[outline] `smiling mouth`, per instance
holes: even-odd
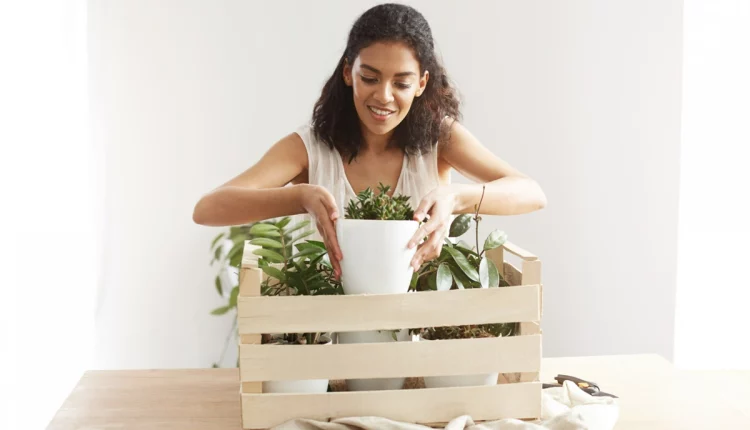
[[[381,119],[382,120],[387,118],[395,112],[390,110],[378,108],[371,106],[367,106],[368,108],[373,114],[377,119]]]

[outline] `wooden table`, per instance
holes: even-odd
[[[147,370],[91,371],[86,372],[49,425],[48,430],[82,430],[107,429],[130,430],[241,430],[237,369],[196,369],[192,370]],[[621,414],[616,430],[678,429],[750,429],[750,372],[691,372],[674,370],[668,361],[656,355],[627,355],[621,356],[586,357],[543,359],[542,380],[549,383],[558,374],[567,374],[597,382],[602,390],[620,396]]]

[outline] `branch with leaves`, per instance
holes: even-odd
[[[469,214],[463,214],[455,218],[449,229],[449,238],[457,238],[468,232],[472,219],[475,224],[475,235],[476,245],[472,247],[459,239],[456,244],[447,237],[438,258],[424,263],[413,275],[410,290],[423,291],[474,288],[494,288],[508,285],[501,273],[502,267],[498,268],[493,261],[486,256],[486,252],[502,246],[507,241],[507,236],[503,231],[497,230],[491,232],[480,248],[479,237],[479,226],[481,219],[479,212],[484,195],[484,188],[482,196],[473,216]],[[449,339],[497,336],[507,336],[515,334],[515,323],[473,325],[450,327],[437,327],[421,329],[420,333],[427,339]]]
[[[216,237],[212,243],[213,263],[218,261],[221,270],[240,270],[245,241],[260,247],[254,250],[254,254],[259,256],[258,265],[268,276],[261,284],[261,295],[329,295],[344,294],[340,282],[335,277],[324,244],[318,241],[310,240],[301,241],[312,234],[313,230],[302,230],[309,225],[309,221],[303,221],[290,226],[291,218],[285,217],[279,220],[264,221],[247,225],[234,227]],[[263,343],[316,343],[328,337],[321,333],[288,333],[263,335]],[[211,315],[222,315],[231,311],[236,312],[239,285],[235,284],[229,291],[227,304],[212,310]],[[222,283],[221,272],[216,277],[215,284],[217,292],[224,297],[227,290]],[[222,239],[231,239],[232,247],[226,255],[222,254]],[[236,328],[236,322],[232,327],[225,343],[220,362]],[[215,362],[214,367],[219,367]]]

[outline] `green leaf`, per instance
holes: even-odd
[[[314,249],[320,252],[325,250],[314,244],[308,243],[304,242],[306,243],[303,243],[295,244],[295,248],[299,251],[305,250],[308,249]]]
[[[267,238],[255,238],[250,240],[250,243],[254,245],[279,249],[283,248],[282,243],[273,239]]]
[[[458,289],[465,289],[464,280],[469,281],[460,269],[456,267],[451,266],[451,270],[453,274],[453,279],[455,280]]]
[[[504,232],[499,230],[495,230],[486,238],[483,249],[486,250],[491,250],[503,245],[507,240],[507,234]]]
[[[277,238],[281,238],[281,233],[277,231],[270,230],[268,231],[264,231],[256,233],[253,234],[253,237]]]
[[[479,270],[481,285],[484,288],[491,288],[498,287],[500,278],[498,270],[493,261],[488,259],[487,257],[483,257],[481,261]]]
[[[472,218],[470,214],[462,214],[455,218],[451,224],[449,232],[449,237],[458,237],[466,233],[469,229],[470,223]]]
[[[215,279],[215,286],[217,291],[220,296],[223,296],[223,292],[221,282],[220,277],[217,275]]]
[[[220,246],[221,247],[217,247],[214,252],[214,258],[211,263],[215,262],[216,261],[220,261],[221,259],[221,255],[222,247]]]
[[[301,251],[297,253],[292,256],[292,259],[296,259],[302,257],[311,255],[315,255],[322,254],[324,251],[319,248],[315,247],[316,248],[310,248],[304,249]]]
[[[448,290],[452,287],[453,279],[449,266],[445,263],[441,263],[438,268],[437,272],[436,285],[437,290],[441,291],[444,290]]]
[[[259,249],[253,250],[253,254],[266,258],[270,261],[276,263],[281,263],[284,261],[284,257],[280,254],[274,251],[266,249]]]
[[[311,221],[307,220],[305,220],[296,224],[291,228],[285,231],[285,235],[289,235],[294,232],[309,225]]]
[[[479,276],[476,269],[473,267],[471,265],[464,255],[459,251],[450,247],[446,248],[455,261],[468,278],[475,282],[479,282]]]
[[[211,249],[213,249],[216,245],[218,242],[218,241],[222,239],[226,233],[224,232],[223,232],[214,238],[211,244]]]
[[[282,271],[276,268],[269,266],[266,265],[261,268],[264,272],[270,276],[283,282],[286,280],[286,277]]]
[[[301,234],[295,238],[290,241],[295,242],[296,242],[315,233],[313,230],[311,230]]]
[[[434,291],[437,290],[437,272],[432,272],[428,277],[428,283],[429,289]]]
[[[232,307],[230,306],[224,306],[215,309],[210,313],[213,315],[223,315],[227,313]]]
[[[320,247],[318,248],[326,249],[324,242],[312,240],[306,240],[306,244],[307,243]]]
[[[276,223],[276,225],[279,229],[283,229],[286,225],[288,225],[291,220],[291,217],[287,217],[289,216],[282,218],[281,220]]]
[[[410,285],[409,290],[412,291],[416,289],[417,284],[419,277],[419,272],[417,271],[415,271],[412,276],[412,278],[410,282]]]
[[[279,229],[276,225],[265,223],[255,223],[250,229],[250,234],[255,235],[272,231],[277,233]]]
[[[236,306],[237,304],[237,300],[239,292],[239,286],[236,286],[231,290],[229,302],[229,307],[232,308]]]

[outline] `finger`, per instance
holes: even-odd
[[[414,212],[414,220],[422,222],[429,212],[434,203],[434,201],[431,197],[427,196],[422,199],[418,207]]]
[[[333,197],[330,193],[326,193],[322,196],[321,201],[325,208],[328,215],[328,218],[332,221],[337,220],[339,217],[337,205]]]
[[[436,231],[420,246],[412,260],[412,266],[415,267],[415,271],[419,269],[424,262],[432,260],[440,256],[443,244],[441,239],[440,231]]]
[[[444,227],[444,222],[436,219],[432,219],[426,223],[422,224],[415,233],[407,245],[408,249],[412,249],[423,238]]]
[[[335,229],[333,221],[328,219],[324,219],[320,221],[323,231],[328,243],[327,246],[330,255],[334,256],[337,261],[342,259],[342,253],[339,246]]]
[[[317,223],[318,230],[323,238],[323,241],[327,251],[328,251],[328,258],[334,271],[336,279],[339,279],[341,275],[341,269],[339,261],[334,252],[330,252],[334,247],[331,243],[329,234],[329,230],[325,228],[321,223]]]

